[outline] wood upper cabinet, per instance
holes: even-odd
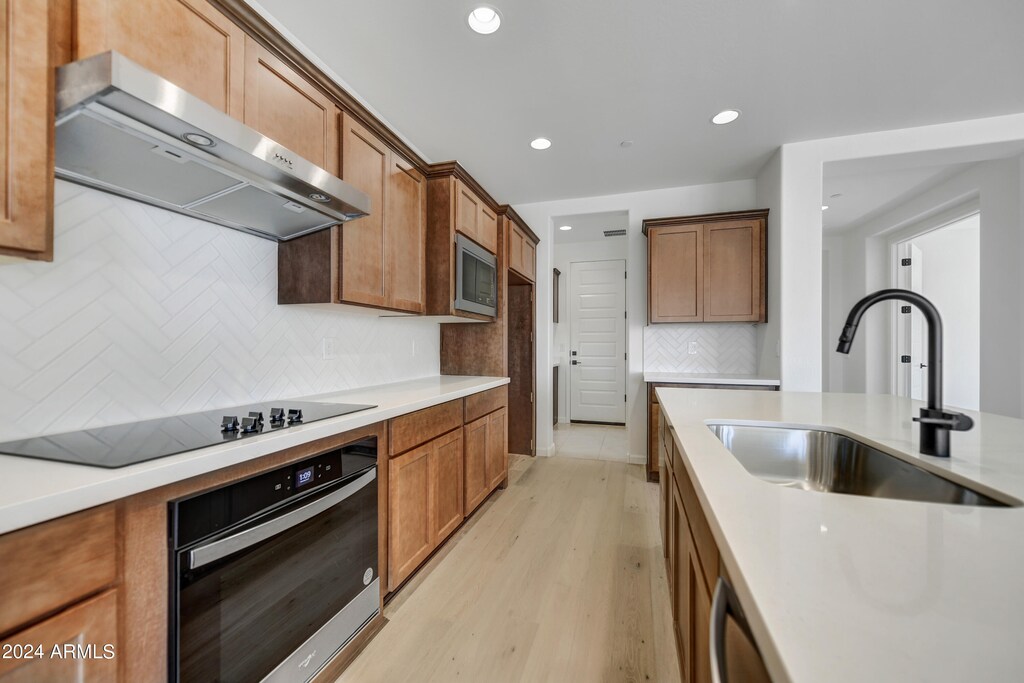
[[[703,264],[703,225],[687,225],[683,226],[658,228],[649,233],[649,323],[703,321],[704,289]]]
[[[764,221],[759,219],[736,220],[704,224],[703,262],[704,294],[704,321],[748,321],[755,322],[763,320],[765,300],[762,295],[763,248]]]
[[[455,223],[456,231],[465,235],[496,255],[498,244],[497,215],[461,180],[456,179],[456,194]]]
[[[426,292],[426,178],[418,169],[398,154],[392,151],[389,156],[385,209],[386,289],[387,304],[389,308],[418,313],[425,312]]]
[[[387,304],[385,262],[385,196],[391,170],[390,151],[387,146],[347,113],[339,112],[341,131],[341,175],[349,183],[369,196],[371,204],[370,215],[339,226],[341,255],[340,301],[383,307]]]
[[[293,69],[249,36],[245,37],[244,122],[253,128],[332,174],[338,174],[338,151],[336,107],[332,100]]]
[[[0,11],[4,18],[0,31],[0,190],[0,254],[40,260],[53,260],[53,125],[54,115],[51,18],[53,2],[45,0],[0,0]]]
[[[508,259],[509,269],[515,272],[530,281],[536,281],[536,245],[532,238],[525,233],[516,223],[509,221],[511,227],[508,231]]]
[[[340,134],[340,177],[369,196],[371,203],[370,214],[331,229],[281,243],[278,249],[279,274],[278,303],[346,303],[416,313],[426,312],[426,178],[417,168],[393,150],[350,114],[339,109],[335,114]]]
[[[765,322],[766,286],[765,234],[767,210],[687,217],[644,220],[644,231],[648,238],[648,323],[705,322]]]
[[[119,658],[124,655],[118,641],[117,590],[109,590],[0,641],[0,649],[7,653],[7,647],[40,646],[44,652],[40,658],[0,658],[0,683],[55,683],[69,681],[80,683],[109,683],[119,680]],[[66,645],[73,647],[91,646],[96,649],[91,657],[50,657],[54,647],[62,648]],[[104,650],[108,645],[113,651]]]
[[[75,0],[72,23],[74,55],[65,55],[69,60],[79,59],[110,50],[116,50],[146,68],[162,76],[216,108],[238,119],[243,119],[243,90],[245,75],[246,39],[244,32],[229,19],[204,0]],[[26,4],[46,5],[31,1]],[[290,147],[285,140],[278,141]]]

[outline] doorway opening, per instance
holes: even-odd
[[[944,336],[943,365],[943,384],[946,403],[960,408],[978,410],[980,406],[980,213],[976,211],[894,243],[894,279],[896,286],[920,293],[934,303],[942,315]],[[927,327],[922,314],[915,307],[898,304],[893,309],[897,353],[892,362],[897,395],[926,401],[928,365]]]

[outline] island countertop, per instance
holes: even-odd
[[[749,474],[707,427],[706,422],[777,423],[801,427],[824,427],[846,433],[915,464],[986,492],[997,491],[1003,499],[1024,499],[1024,420],[967,411],[976,421],[973,431],[952,433],[952,458],[942,459],[918,454],[918,427],[911,419],[924,404],[892,396],[665,388],[656,389],[662,409],[677,442],[725,564],[773,678],[777,681],[943,681],[1020,680],[1024,673],[1024,595],[1024,507],[991,508],[927,503],[800,490],[774,485]]]
[[[0,454],[0,534],[35,524],[286,449],[507,384],[509,378],[472,376],[437,376],[295,399],[324,402],[372,404],[375,408],[318,421],[269,434],[234,441],[115,469],[109,469]]]

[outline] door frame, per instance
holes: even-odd
[[[629,304],[628,275],[629,262],[627,258],[599,258],[595,259],[570,259],[566,282],[568,325],[568,347],[567,352],[569,361],[567,365],[568,375],[565,383],[567,414],[569,424],[584,424],[617,425],[628,427],[628,420],[629,414],[628,401],[624,401],[624,413],[625,421],[621,423],[608,423],[573,419],[572,410],[572,398],[573,382],[571,346],[573,337],[572,310],[572,264],[579,263],[615,262],[619,261],[623,262],[623,272],[627,274],[623,279],[624,285],[623,309],[625,322],[623,340],[626,355],[624,359],[623,372],[623,384],[624,392],[628,398],[629,363],[628,359],[629,337],[629,320],[628,316]],[[556,395],[555,400],[557,405],[558,398]]]
[[[901,245],[931,232],[942,229],[976,214],[983,220],[979,196],[976,194],[965,201],[954,206],[936,211],[922,218],[918,218],[902,226],[898,226],[889,234],[888,247],[890,270],[890,286],[896,288],[900,286],[900,266],[899,262]],[[889,333],[889,365],[890,393],[895,396],[899,396],[900,351],[899,338],[899,302],[890,302]]]

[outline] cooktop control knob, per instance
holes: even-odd
[[[221,432],[234,432],[238,430],[239,426],[237,416],[223,416],[222,421]]]
[[[241,433],[252,433],[260,431],[262,425],[256,417],[243,417],[241,425]]]
[[[301,409],[288,409],[288,423],[295,423],[302,422],[303,417]]]
[[[264,423],[264,418],[262,412],[250,411],[248,415],[250,418],[254,418],[261,427]]]
[[[280,408],[271,408],[270,415],[270,421],[272,425],[281,423],[285,420],[284,409]]]

